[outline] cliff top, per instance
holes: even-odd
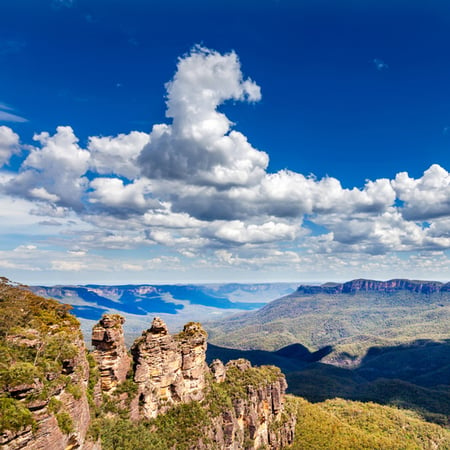
[[[393,279],[385,281],[366,279],[356,279],[343,283],[337,283],[329,282],[319,286],[305,285],[300,285],[297,289],[297,293],[314,294],[343,294],[361,292],[367,292],[371,291],[388,293],[403,290],[420,293],[428,294],[438,292],[450,292],[450,283],[444,283],[436,281],[429,281],[402,279]]]

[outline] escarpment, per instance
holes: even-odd
[[[5,450],[28,449],[72,449],[95,450],[114,448],[138,448],[155,449],[170,448],[225,449],[230,450],[263,448],[280,449],[293,442],[295,415],[287,413],[285,405],[286,380],[279,369],[273,366],[253,367],[248,360],[235,360],[224,364],[216,359],[209,368],[206,363],[206,348],[207,334],[199,323],[189,322],[180,333],[170,334],[165,323],[156,317],[149,328],[133,344],[130,355],[125,347],[122,326],[125,320],[119,315],[107,314],[92,328],[92,354],[87,354],[77,320],[69,314],[69,307],[52,300],[44,299],[4,281],[0,285],[0,311],[5,319],[0,326],[0,447]]]
[[[435,281],[426,281],[403,279],[393,279],[386,281],[382,281],[367,279],[356,279],[343,283],[326,283],[320,286],[306,285],[302,285],[297,288],[297,292],[303,294],[352,294],[360,292],[375,292],[390,293],[403,290],[423,294],[430,294],[450,291],[450,283],[443,283]]]
[[[11,284],[5,279],[0,284],[0,312],[3,319],[0,328],[0,447],[5,450],[28,449],[50,449],[55,450],[82,447],[90,422],[90,412],[86,392],[89,374],[89,369],[83,340],[79,328],[79,322],[68,313],[68,307],[51,300],[46,300]]]

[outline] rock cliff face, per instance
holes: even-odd
[[[98,365],[100,376],[100,383],[102,391],[109,392],[113,390],[117,385],[125,380],[130,367],[131,358],[128,355],[124,340],[123,328],[124,318],[115,314],[105,314],[102,318],[93,328],[92,335],[92,344],[95,349],[92,354]]]
[[[125,346],[122,326],[125,320],[119,315],[105,315],[92,329],[93,361],[87,356],[78,321],[68,313],[69,308],[53,300],[42,298],[0,280],[0,313],[5,320],[0,321],[0,448],[7,450],[27,449],[32,450],[101,450],[102,424],[118,421],[127,421],[129,427],[143,419],[154,419],[152,433],[168,431],[164,426],[158,429],[158,421],[164,413],[168,414],[196,410],[201,417],[194,415],[191,419],[198,432],[191,435],[192,427],[184,429],[185,436],[175,435],[176,439],[192,440],[192,448],[207,450],[214,448],[229,450],[267,448],[280,449],[292,442],[295,417],[286,414],[284,400],[286,381],[279,369],[273,366],[253,368],[248,360],[233,360],[225,365],[217,359],[209,368],[206,363],[206,333],[200,324],[191,322],[185,325],[182,332],[171,335],[162,319],[155,318],[150,328],[137,339],[131,349],[132,359],[128,354]],[[95,442],[90,442],[86,437],[92,423],[91,434]],[[97,406],[91,410],[89,403],[92,399]],[[134,377],[126,379],[129,372]],[[173,448],[173,444],[163,448]]]
[[[160,318],[155,318],[150,329],[144,332],[142,336],[136,340],[130,351],[133,356],[135,371],[134,379],[138,386],[140,416],[146,418],[152,418],[165,411],[176,404],[203,400],[204,396],[206,365],[206,341],[207,335],[199,323],[188,323],[182,332],[176,335],[170,335],[164,322]]]
[[[380,281],[364,279],[357,279],[344,283],[327,283],[320,286],[312,286],[302,285],[298,287],[297,292],[307,294],[321,294],[319,293],[332,294],[366,292],[371,291],[388,293],[403,290],[425,294],[429,294],[439,292],[450,292],[450,283],[444,283],[432,281],[421,281],[402,279],[394,279],[386,281]]]
[[[8,389],[11,398],[20,401],[31,413],[35,423],[34,427],[28,425],[17,431],[5,431],[0,434],[0,448],[7,450],[16,450],[20,449],[35,450],[49,449],[58,450],[80,448],[84,442],[90,420],[90,412],[86,394],[89,373],[89,369],[85,354],[84,341],[80,337],[72,342],[80,350],[72,359],[63,361],[63,374],[66,378],[57,383],[57,374],[48,375],[55,378],[55,382],[49,387],[45,387],[43,383],[37,379],[32,383],[25,383],[17,385]],[[35,345],[39,345],[40,341],[35,341]],[[45,393],[44,389],[50,389]]]
[[[134,368],[134,381],[137,386],[137,393],[130,401],[130,417],[134,420],[155,418],[175,406],[195,401],[200,402],[208,413],[208,422],[199,424],[206,439],[196,443],[195,448],[207,450],[214,448],[229,450],[265,448],[281,449],[293,441],[295,418],[287,416],[284,410],[284,398],[287,385],[284,376],[276,367],[255,368],[245,359],[230,361],[225,365],[216,359],[209,368],[206,363],[206,333],[199,323],[187,323],[181,333],[173,335],[169,333],[166,325],[160,318],[155,318],[150,328],[137,339],[131,349]],[[122,374],[126,373],[127,359],[119,356],[124,353],[116,351],[123,346],[120,318],[105,317],[93,329],[93,343],[97,352],[100,347],[108,349],[95,355],[100,368],[103,391],[112,396],[114,391],[110,389],[112,368],[123,366]],[[222,405],[219,398],[228,398]]]
[[[69,307],[50,299],[46,300],[11,282],[5,278],[0,278],[0,380],[0,447],[6,450],[27,449],[31,450],[44,449],[59,450],[82,447],[90,421],[90,412],[86,393],[89,375],[89,368],[84,345],[78,322],[69,312]]]
[[[214,420],[214,426],[211,431],[210,438],[220,449],[229,450],[266,448],[275,449],[282,449],[294,441],[295,417],[285,414],[284,399],[287,384],[283,375],[279,372],[268,372],[268,380],[258,383],[250,380],[256,371],[248,360],[241,359],[228,362],[225,368],[225,375],[222,382],[226,383],[228,378],[234,388],[241,386],[245,391],[232,399],[232,408],[226,408],[219,417]],[[236,382],[236,376],[246,378],[247,374],[251,374],[247,382]]]

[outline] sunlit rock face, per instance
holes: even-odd
[[[208,370],[206,363],[206,342],[207,334],[200,324],[191,322],[185,325],[183,331],[175,335],[170,335],[166,325],[161,319],[155,318],[150,329],[144,332],[142,336],[136,340],[131,349],[133,357],[135,370],[135,381],[138,385],[140,416],[147,418],[155,417],[160,413],[167,411],[170,407],[176,404],[203,400],[205,387],[205,375]]]
[[[284,404],[287,385],[284,375],[280,372],[277,377],[258,386],[250,384],[246,386],[245,393],[232,401],[232,407],[224,411],[215,419],[215,428],[209,437],[221,448],[227,450],[236,450],[244,448],[258,449],[262,448],[279,449],[284,448],[293,442],[296,422],[295,416],[286,416]],[[236,377],[236,371],[245,377],[245,373],[253,369],[250,361],[243,359],[229,361],[225,366],[220,366],[220,361],[216,360],[211,364],[211,370],[221,374],[219,382],[225,382],[227,376]],[[224,371],[222,376],[222,367]]]
[[[362,292],[377,292],[390,293],[403,290],[425,294],[430,294],[438,292],[446,292],[450,291],[450,283],[444,283],[433,281],[422,281],[403,279],[393,279],[386,281],[381,281],[366,279],[357,279],[343,283],[327,283],[320,286],[316,286],[302,285],[298,287],[297,292],[307,294],[344,294]]]
[[[123,317],[112,314],[105,315],[92,329],[92,357],[87,354],[78,321],[68,313],[68,308],[52,300],[47,300],[4,283],[3,290],[0,282],[3,311],[8,312],[11,322],[18,313],[22,327],[3,326],[2,345],[19,360],[11,360],[12,369],[2,365],[2,412],[6,411],[0,433],[0,448],[7,450],[32,449],[67,450],[71,449],[100,450],[102,434],[95,436],[92,432],[102,421],[127,418],[137,422],[141,419],[154,418],[175,406],[175,411],[195,411],[194,424],[184,431],[192,443],[191,448],[202,450],[217,448],[228,450],[267,448],[279,450],[292,442],[296,417],[286,411],[285,398],[286,381],[279,368],[272,366],[252,367],[249,361],[242,359],[230,361],[226,365],[215,359],[210,369],[206,364],[206,344],[207,334],[199,323],[189,322],[179,334],[171,335],[162,319],[155,318],[150,328],[133,344],[130,357],[124,344]],[[100,413],[99,422],[91,422],[91,413]],[[34,315],[32,323],[27,319],[30,309]],[[173,427],[183,426],[183,420],[178,423],[176,419]],[[25,301],[31,308],[20,308]],[[95,426],[87,433],[91,423]],[[189,437],[191,430],[197,431]],[[14,421],[18,416],[21,422]]]
[[[125,320],[121,315],[111,314],[105,314],[102,318],[93,328],[92,335],[92,344],[95,350],[92,353],[98,365],[100,376],[101,391],[108,392],[113,391],[118,384],[124,381],[131,366],[131,359],[128,355],[124,340],[124,335],[122,326]]]
[[[7,450],[17,450],[21,449],[34,450],[50,449],[55,450],[64,450],[70,448],[83,448],[91,450],[96,450],[95,444],[87,444],[85,440],[90,421],[90,412],[86,394],[89,375],[89,369],[85,351],[85,345],[77,329],[73,329],[70,336],[71,342],[79,351],[71,358],[63,361],[63,372],[51,374],[55,381],[50,391],[46,392],[43,383],[37,379],[32,383],[25,383],[17,385],[8,390],[8,395],[13,399],[18,400],[31,411],[36,424],[35,429],[30,426],[26,426],[17,431],[6,430],[0,434],[0,448]],[[58,423],[57,414],[50,406],[50,399],[54,399],[58,402],[60,411],[64,411],[71,423],[70,432],[61,428]],[[37,338],[31,342],[22,344],[32,347],[43,346],[42,342]],[[57,382],[59,374],[67,377],[65,382]],[[77,393],[70,389],[69,386],[77,386]],[[30,329],[30,335],[36,330]]]

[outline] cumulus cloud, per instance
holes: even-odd
[[[250,79],[244,80],[237,55],[233,52],[225,55],[197,46],[190,54],[179,60],[176,73],[172,81],[166,84],[167,92],[167,109],[166,116],[173,119],[171,124],[159,124],[154,126],[148,143],[143,150],[138,160],[143,174],[149,178],[155,179],[184,180],[190,184],[209,185],[221,188],[232,186],[255,184],[263,177],[268,163],[267,154],[252,147],[242,133],[231,129],[232,123],[225,115],[217,111],[218,106],[228,100],[245,101],[258,101],[261,97],[260,88]]]
[[[404,206],[402,210],[403,217],[408,220],[428,220],[440,217],[450,216],[450,176],[448,172],[437,164],[433,164],[430,168],[426,170],[421,178],[417,179],[412,178],[405,172],[398,173],[392,184],[396,192],[399,199],[404,202]]]
[[[52,136],[46,132],[34,135],[34,140],[40,143],[41,147],[34,147],[21,166],[21,172],[15,177],[14,182],[5,187],[8,193],[31,199],[42,200],[69,207],[78,210],[82,209],[82,197],[87,186],[87,178],[83,176],[89,167],[89,152],[80,148],[78,144],[78,139],[70,126],[59,126],[56,133]]]
[[[214,234],[216,238],[227,242],[231,242],[239,244],[256,244],[288,240],[292,240],[296,237],[297,231],[297,226],[284,223],[270,221],[259,225],[255,224],[251,224],[247,225],[240,221],[232,221],[220,225]]]
[[[19,140],[19,136],[15,133],[9,128],[5,126],[0,126],[0,167],[8,163],[12,155],[20,153]]]
[[[47,265],[58,271],[83,271],[95,267],[99,270],[138,270],[165,266],[182,267],[182,258],[189,258],[190,266],[202,268],[229,267],[253,268],[288,265],[300,272],[312,267],[322,270],[362,267],[369,271],[384,267],[378,257],[398,252],[439,252],[450,248],[450,175],[443,167],[434,164],[417,180],[404,173],[400,173],[393,179],[366,180],[365,186],[345,189],[337,178],[327,177],[318,179],[288,170],[268,173],[268,155],[252,146],[247,139],[218,108],[226,101],[258,102],[262,93],[255,82],[244,77],[238,57],[234,52],[223,54],[196,46],[190,53],[179,59],[175,75],[167,85],[167,123],[153,125],[151,133],[136,131],[115,136],[90,136],[84,149],[70,126],[59,126],[53,136],[46,132],[35,135],[36,146],[29,148],[18,172],[0,172],[1,205],[19,205],[20,217],[10,214],[15,223],[37,224],[40,233],[49,233],[52,228],[60,233],[51,240],[52,246],[67,246],[62,253],[52,253]],[[158,255],[136,264],[131,260],[114,265],[100,258],[95,264],[85,257],[105,248],[123,251],[139,248],[174,253],[180,257]],[[19,152],[19,136],[7,127],[0,127],[0,162],[5,165],[14,153]],[[23,262],[11,253],[7,256],[18,266]],[[367,254],[371,255],[372,264],[364,259]]]
[[[114,174],[131,179],[136,178],[139,174],[139,169],[137,165],[137,159],[142,149],[149,141],[149,134],[143,132],[133,131],[128,134],[120,134],[114,137],[90,137],[89,142],[87,147],[91,154],[90,163],[91,169],[99,174],[106,175]]]
[[[357,212],[381,213],[395,202],[395,193],[388,179],[383,179],[367,182],[363,189],[343,189],[338,179],[327,177],[320,180],[287,170],[283,170],[272,174],[266,173],[258,184],[250,186],[234,186],[227,189],[217,189],[211,186],[186,185],[179,182],[171,182],[169,191],[177,194],[170,197],[174,211],[179,212],[183,211],[202,220],[243,220],[254,217],[300,218],[306,214],[329,214],[335,212],[350,214]],[[163,196],[168,183],[154,183],[155,192]]]
[[[120,178],[96,178],[90,182],[90,186],[93,190],[90,195],[89,201],[95,204],[99,204],[101,208],[109,210],[110,212],[120,216],[127,217],[129,214],[138,213],[142,214],[152,208],[156,208],[160,205],[158,201],[147,196],[151,193],[149,181],[138,179],[129,184],[125,184]]]

